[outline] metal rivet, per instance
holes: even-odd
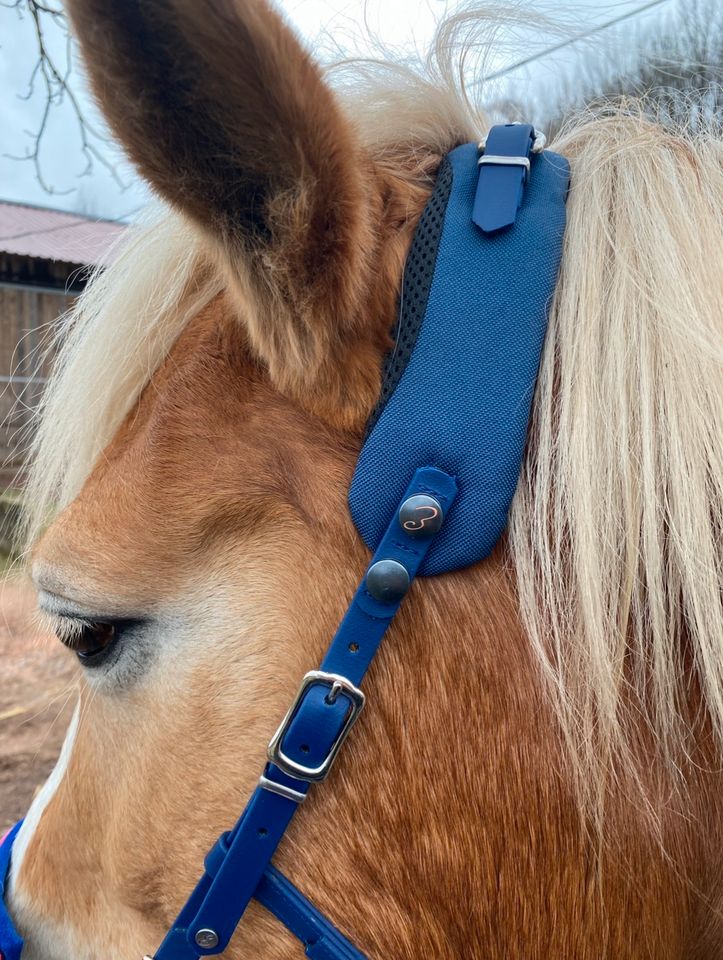
[[[444,516],[441,504],[434,497],[424,494],[410,496],[402,505],[399,511],[399,524],[408,536],[417,539],[430,537],[437,533],[441,528]]]
[[[400,563],[394,560],[380,560],[369,568],[366,578],[366,586],[369,593],[378,601],[388,603],[397,602],[405,595],[410,585],[410,578],[407,569]]]
[[[212,948],[217,946],[219,942],[218,934],[212,929],[205,928],[198,930],[195,936],[195,941],[198,946],[204,948]]]

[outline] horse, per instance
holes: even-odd
[[[113,131],[163,203],[151,221],[130,229],[110,265],[96,273],[67,321],[37,427],[26,497],[32,572],[42,610],[81,665],[79,700],[56,768],[35,799],[14,845],[7,901],[30,960],[125,960],[153,950],[189,894],[212,840],[234,821],[257,780],[267,744],[304,672],[317,664],[370,558],[348,512],[347,489],[379,391],[410,241],[445,156],[457,145],[478,139],[490,122],[463,78],[464,34],[486,22],[484,12],[467,11],[443,24],[425,65],[365,61],[324,72],[266,0],[146,0],[112,4],[72,0],[67,5],[97,99]],[[274,861],[368,958],[706,960],[723,952],[723,822],[721,754],[723,723],[722,473],[723,143],[713,121],[693,129],[629,101],[568,115],[551,144],[572,166],[565,240],[533,402],[523,463],[505,534],[488,558],[465,569],[415,581],[364,687],[369,703],[329,778],[300,809]],[[296,939],[253,902],[223,956],[287,960],[301,954]]]

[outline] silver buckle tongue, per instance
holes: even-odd
[[[268,760],[290,777],[308,782],[320,782],[326,778],[339,751],[365,704],[365,696],[363,692],[343,676],[322,671],[310,671],[303,679],[299,689],[285,717],[269,744],[267,752]],[[316,767],[309,767],[297,762],[283,753],[282,744],[292,722],[308,690],[317,685],[329,686],[328,701],[333,704],[342,693],[350,702],[350,710],[339,733],[330,748],[322,764]]]

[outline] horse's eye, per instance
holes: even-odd
[[[81,661],[89,661],[103,653],[116,638],[118,630],[116,624],[111,622],[77,622],[69,629],[67,625],[61,624],[56,630],[56,634],[63,643],[75,652]]]

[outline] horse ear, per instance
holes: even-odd
[[[226,273],[255,350],[279,388],[350,423],[373,403],[382,335],[369,336],[369,303],[374,286],[382,196],[372,163],[361,154],[350,125],[314,63],[284,21],[262,0],[68,0],[67,4],[97,99],[111,126],[142,173],[165,199],[193,220],[209,239]]]

